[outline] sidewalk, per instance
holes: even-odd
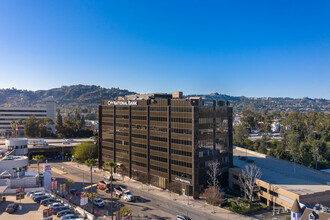
[[[114,174],[116,181],[130,187],[143,191],[147,192],[151,194],[168,200],[172,200],[177,203],[187,206],[188,201],[187,200],[187,196],[179,195],[175,193],[172,193],[167,190],[160,189],[154,186],[143,184],[140,182],[134,180],[127,177],[121,177]],[[191,197],[189,197],[189,207],[194,209],[198,211],[213,215],[217,219],[236,219],[234,220],[243,219],[257,219],[255,218],[238,214],[219,207],[214,207],[210,205],[206,204],[205,200],[201,199],[194,199]],[[90,168],[84,165],[79,164],[72,162],[63,162],[71,166],[73,166],[85,171],[90,171]],[[107,172],[97,168],[93,168],[96,172],[93,171],[93,175],[103,176],[110,174]]]

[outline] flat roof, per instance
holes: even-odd
[[[73,138],[73,141],[68,144],[63,144],[63,142],[67,142],[66,139],[56,139],[38,138],[27,138],[30,139],[42,139],[48,143],[48,146],[38,145],[34,146],[32,145],[28,145],[28,148],[39,148],[56,147],[66,147],[75,146],[79,144],[83,143],[87,141],[94,141],[94,140],[87,138]],[[7,147],[5,145],[5,140],[7,139],[0,139],[0,150],[3,149],[7,149]]]
[[[325,191],[330,190],[330,174],[324,173],[320,171],[316,170],[296,164],[295,168],[296,172],[294,174],[294,166],[293,162],[286,161],[267,156],[266,155],[254,152],[242,150],[236,148],[233,149],[234,157],[233,165],[243,168],[249,164],[243,160],[238,160],[238,156],[246,156],[251,159],[255,161],[254,164],[258,166],[262,172],[262,176],[260,179],[264,181],[278,186],[284,189],[297,194],[301,195],[312,194],[317,192],[321,192]]]

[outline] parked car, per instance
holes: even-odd
[[[8,213],[12,213],[15,212],[18,207],[18,204],[16,203],[10,203],[7,207],[5,211]]]
[[[129,202],[134,200],[134,196],[129,192],[124,192],[123,196],[122,194],[122,199],[124,199],[124,200]]]
[[[57,207],[63,206],[64,205],[60,202],[56,202],[51,204],[50,205],[49,203],[48,208],[52,208],[53,209]]]
[[[94,140],[95,137],[93,136],[88,138]]]
[[[103,200],[99,198],[94,198],[94,202],[93,200],[94,205],[98,206],[99,207],[104,207],[105,204]]]
[[[68,214],[70,215],[63,216],[62,215],[61,220],[67,220],[72,219],[79,220],[83,220],[85,219],[80,216],[76,216],[73,214]]]
[[[61,202],[61,200],[53,197],[49,198],[47,198],[42,200],[40,203],[42,205],[46,206],[53,203],[57,202]]]
[[[250,159],[247,159],[246,162],[249,163],[254,163],[254,160]]]
[[[176,220],[190,220],[192,219],[187,216],[181,215],[177,215],[176,218]]]
[[[245,156],[238,156],[238,159],[241,160],[246,160],[249,159]]]
[[[30,198],[33,199],[36,197],[46,195],[50,195],[43,192],[40,193],[37,193],[30,195]]]
[[[105,174],[104,179],[110,181],[111,180],[111,176],[110,175],[106,175]]]
[[[69,142],[73,142],[75,140],[71,139],[68,139],[65,141]]]
[[[55,216],[58,212],[66,210],[71,211],[73,211],[73,209],[68,206],[58,206],[60,207],[56,207],[53,209],[53,213]]]
[[[41,201],[45,199],[50,198],[50,196],[48,195],[44,195],[36,197],[33,198],[34,202],[40,203]]]
[[[42,193],[42,191],[29,191],[31,192],[27,192],[26,195],[26,196],[30,196],[29,197],[33,194],[38,193]]]
[[[67,141],[63,141],[65,142],[62,142],[62,144],[69,144],[71,143]]]
[[[70,193],[73,195],[80,195],[79,191],[76,189],[70,189]]]
[[[57,213],[57,217],[60,217],[65,216],[71,214],[75,214],[74,211],[68,210],[62,210],[64,211],[60,211]]]

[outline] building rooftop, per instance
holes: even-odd
[[[295,167],[296,172],[294,172],[294,163],[286,161],[267,156],[266,155],[254,152],[242,150],[236,148],[233,150],[234,154],[234,165],[243,168],[249,164],[243,160],[239,160],[237,156],[246,156],[251,159],[255,161],[254,164],[258,166],[262,172],[262,176],[260,179],[264,181],[278,186],[284,189],[297,194],[301,195],[312,194],[318,192],[322,192],[330,190],[330,174],[325,173],[309,168],[296,164]]]

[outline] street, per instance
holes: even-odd
[[[148,192],[145,185],[140,188],[127,187],[127,184],[121,180],[118,179],[112,182],[114,185],[123,187],[129,189],[136,199],[132,202],[127,202],[114,198],[113,201],[114,212],[119,210],[123,206],[129,206],[133,212],[133,219],[175,219],[175,216],[179,214],[186,215],[195,220],[221,219],[221,218],[213,216],[195,209],[179,203],[170,198],[166,199],[154,195]],[[87,170],[81,169],[77,167],[68,165],[67,163],[55,162],[50,164],[55,170],[65,171],[63,172],[52,172],[53,177],[57,178],[60,184],[63,178],[71,179],[73,183],[70,187],[76,189],[80,192],[82,192],[84,187],[90,186],[90,172]],[[105,191],[97,190],[95,185],[92,189],[93,192],[97,192],[104,201],[106,205],[102,208],[95,207],[94,212],[96,211],[98,217],[103,217],[107,219],[111,219],[110,194],[105,193]],[[104,179],[102,173],[93,173],[93,184],[94,184]],[[70,194],[65,196],[68,199],[76,203],[79,203],[79,196],[74,196]],[[86,208],[91,211],[91,203]],[[36,164],[32,164],[29,169],[32,169]],[[85,191],[90,192],[91,188],[89,188]],[[140,189],[144,186],[144,190]],[[227,217],[222,219],[228,219]]]

